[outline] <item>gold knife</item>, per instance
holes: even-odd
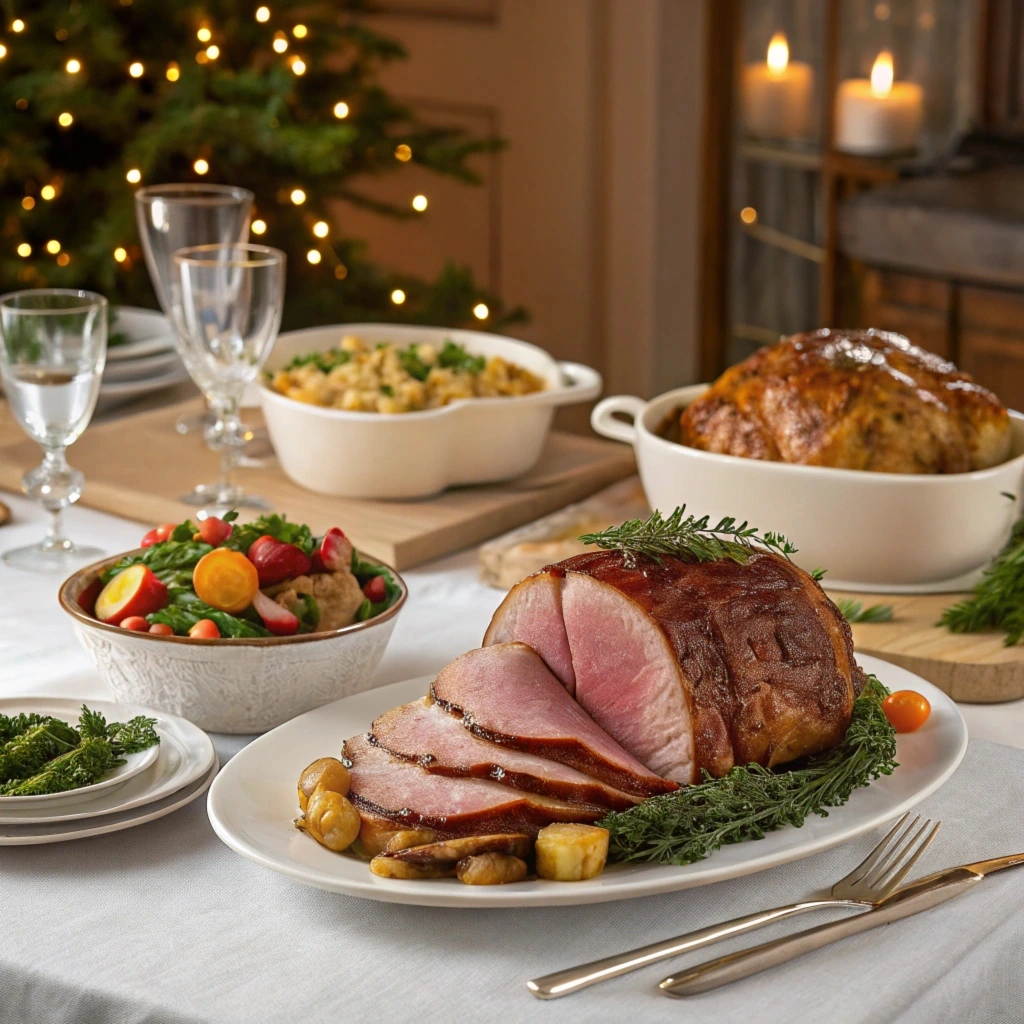
[[[1024,864],[1024,853],[946,869],[925,877],[899,889],[877,908],[866,913],[799,932],[795,934],[711,960],[663,980],[658,986],[666,996],[682,997],[707,991],[760,972],[770,967],[786,962],[838,940],[907,917],[945,902],[970,889],[991,872]]]

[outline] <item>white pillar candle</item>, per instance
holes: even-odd
[[[835,149],[862,155],[880,155],[911,151],[916,148],[923,115],[923,91],[919,85],[909,82],[894,82],[892,55],[884,50],[875,60],[870,79],[850,79],[840,83],[836,95]]]
[[[774,35],[769,45],[766,63],[749,64],[744,68],[742,86],[742,101],[745,126],[748,134],[762,138],[781,139],[803,139],[811,135],[811,104],[813,88],[813,70],[807,63],[789,60],[789,50],[785,35],[781,32]]]

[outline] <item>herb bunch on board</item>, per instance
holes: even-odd
[[[724,845],[763,838],[767,833],[788,825],[799,827],[810,814],[828,815],[828,808],[843,805],[854,791],[897,768],[895,731],[882,710],[882,702],[889,692],[877,678],[870,675],[862,693],[854,702],[851,723],[842,741],[829,751],[811,757],[800,767],[773,771],[754,764],[734,767],[727,775],[716,779],[705,773],[703,781],[670,794],[654,797],[624,812],[613,812],[597,823],[610,831],[610,859],[621,861],[651,861],[661,863],[686,864],[701,860]]]

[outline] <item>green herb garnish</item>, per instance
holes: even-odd
[[[260,516],[251,522],[236,525],[232,533],[221,546],[247,553],[253,542],[263,535],[269,535],[280,541],[296,545],[308,555],[314,550],[315,542],[308,525],[290,522],[285,516],[276,514]]]
[[[724,845],[763,838],[767,833],[788,825],[799,827],[810,814],[828,815],[828,808],[843,805],[854,791],[897,768],[895,731],[882,712],[882,702],[889,692],[878,679],[870,675],[862,693],[854,702],[851,723],[842,741],[835,748],[807,759],[801,767],[772,771],[755,764],[734,767],[726,776],[716,779],[705,773],[703,781],[670,794],[654,797],[627,811],[611,813],[597,823],[611,831],[610,858],[619,861],[650,861],[685,865],[704,858]]]
[[[421,359],[414,346],[397,352],[400,364],[409,375],[420,381],[426,381],[430,371],[430,366]]]
[[[464,372],[474,375],[481,373],[484,369],[486,364],[486,357],[469,354],[464,346],[446,339],[437,360],[439,366],[459,372]]]
[[[28,731],[32,727],[49,723],[55,720],[51,716],[39,715],[34,713],[28,714],[22,713],[15,716],[0,715],[0,746]]]
[[[861,602],[851,598],[839,598],[834,602],[849,623],[878,623],[892,621],[894,614],[894,607],[889,604],[877,604],[866,607]]]
[[[321,352],[311,352],[296,356],[283,368],[287,372],[311,364],[324,373],[329,373],[334,367],[348,363],[353,356],[347,351],[337,348]]]
[[[48,761],[58,755],[77,746],[81,738],[77,731],[65,723],[55,720],[50,720],[33,726],[5,744],[0,750],[0,782],[24,779],[34,774]]]

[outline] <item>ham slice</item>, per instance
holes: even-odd
[[[476,735],[500,745],[558,761],[618,789],[643,798],[675,789],[676,785],[649,770],[604,731],[569,694],[534,649],[524,643],[509,643],[478,649],[462,655],[443,669],[431,686],[430,696],[445,710],[462,718],[463,723]]]
[[[849,724],[853,699],[863,684],[863,674],[854,661],[851,630],[839,611],[809,575],[776,554],[755,552],[744,564],[728,561],[688,563],[670,557],[628,568],[620,552],[600,551],[576,556],[531,576],[512,590],[498,609],[484,639],[487,646],[530,634],[540,655],[597,723],[650,770],[682,784],[698,780],[702,769],[720,777],[734,765],[754,762],[771,767],[835,745]],[[571,679],[564,666],[564,647],[571,653]]]
[[[638,802],[638,798],[611,787],[571,767],[549,759],[503,746],[478,736],[465,727],[461,720],[425,699],[390,710],[374,721],[371,731],[374,743],[400,759],[418,764],[431,774],[489,779],[506,786],[571,802],[600,806],[616,810],[626,809]]]
[[[593,822],[606,814],[605,809],[570,803],[541,795],[524,793],[488,780],[471,778],[453,778],[426,772],[417,765],[393,757],[385,750],[374,745],[365,734],[345,741],[343,756],[352,776],[349,797],[365,819],[380,826],[381,820],[394,822],[397,828],[432,828],[440,839],[511,832],[536,835],[540,828],[555,822]]]

